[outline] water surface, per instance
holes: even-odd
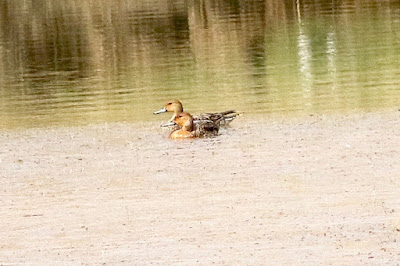
[[[400,2],[387,0],[343,1],[286,1],[282,0],[180,1],[102,1],[98,0],[76,1],[17,1],[5,0],[0,2],[0,128],[29,127],[123,121],[165,120],[165,117],[153,116],[152,112],[159,109],[164,101],[173,98],[181,99],[188,110],[194,113],[234,108],[250,115],[290,114],[367,111],[391,108],[395,111],[399,106],[400,62]]]

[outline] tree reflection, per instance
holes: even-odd
[[[289,92],[281,88],[276,92],[280,84],[288,83],[294,91],[308,90],[312,92],[318,82],[316,77],[322,73],[329,72],[325,82],[331,82],[336,89],[340,88],[340,69],[350,71],[349,66],[362,72],[350,72],[356,82],[369,65],[364,62],[379,62],[381,54],[365,54],[366,44],[379,41],[385,52],[396,51],[399,43],[398,26],[391,20],[383,24],[376,22],[391,17],[399,19],[400,2],[375,0],[362,1],[350,0],[343,1],[329,0],[188,0],[108,1],[104,0],[40,1],[29,0],[25,1],[2,0],[0,4],[0,74],[1,94],[9,98],[28,93],[33,97],[54,99],[65,93],[80,91],[94,91],[105,98],[119,98],[122,90],[125,96],[130,93],[139,97],[136,92],[145,90],[149,101],[159,97],[157,93],[163,88],[173,94],[178,90],[187,90],[193,98],[201,98],[208,87],[218,86],[220,93],[215,95],[215,100],[222,100],[230,93],[240,94],[255,93],[259,98],[261,93],[274,93],[275,101],[286,101]],[[392,32],[385,40],[378,36],[383,31]],[[398,55],[392,54],[387,56],[393,64]],[[354,61],[350,63],[345,62],[349,57]],[[88,99],[81,98],[82,103]],[[349,51],[355,52],[348,56]]]

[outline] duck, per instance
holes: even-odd
[[[235,117],[239,115],[235,110],[229,110],[224,112],[216,113],[204,113],[197,116],[193,116],[193,123],[199,127],[197,128],[202,128],[209,129],[206,131],[211,131],[211,127],[215,127],[219,128],[221,126],[227,126]],[[161,125],[163,127],[169,127],[174,124],[172,123],[174,120],[180,113],[184,112],[182,103],[178,100],[172,100],[167,102],[166,102],[163,108],[153,113],[154,114],[158,114],[166,112],[172,112],[173,114],[170,120],[166,123]]]
[[[179,126],[179,128],[173,131],[169,136],[169,138],[174,140],[179,139],[185,139],[198,137],[200,135],[196,135],[195,129],[193,121],[193,116],[186,112],[182,112],[175,116],[173,123],[174,123]]]

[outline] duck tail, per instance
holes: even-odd
[[[227,116],[225,115],[236,113],[236,111],[234,110],[227,110],[229,111],[226,111],[219,113],[223,116]]]

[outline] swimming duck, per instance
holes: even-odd
[[[196,137],[196,133],[194,128],[193,119],[193,118],[189,113],[185,112],[182,112],[175,116],[175,117],[173,122],[179,126],[181,128],[172,132],[169,137],[171,139],[179,139],[194,138]]]
[[[198,116],[192,116],[195,125],[199,124],[203,127],[204,126],[208,128],[213,124],[219,128],[220,125],[228,125],[235,117],[240,115],[233,110],[229,110],[224,112],[218,113],[205,113]],[[166,112],[173,112],[173,116],[171,118],[167,123],[161,126],[171,126],[171,122],[174,121],[175,117],[179,114],[183,112],[183,107],[182,103],[178,100],[173,100],[166,103],[163,108],[153,113],[154,114],[158,114]]]

